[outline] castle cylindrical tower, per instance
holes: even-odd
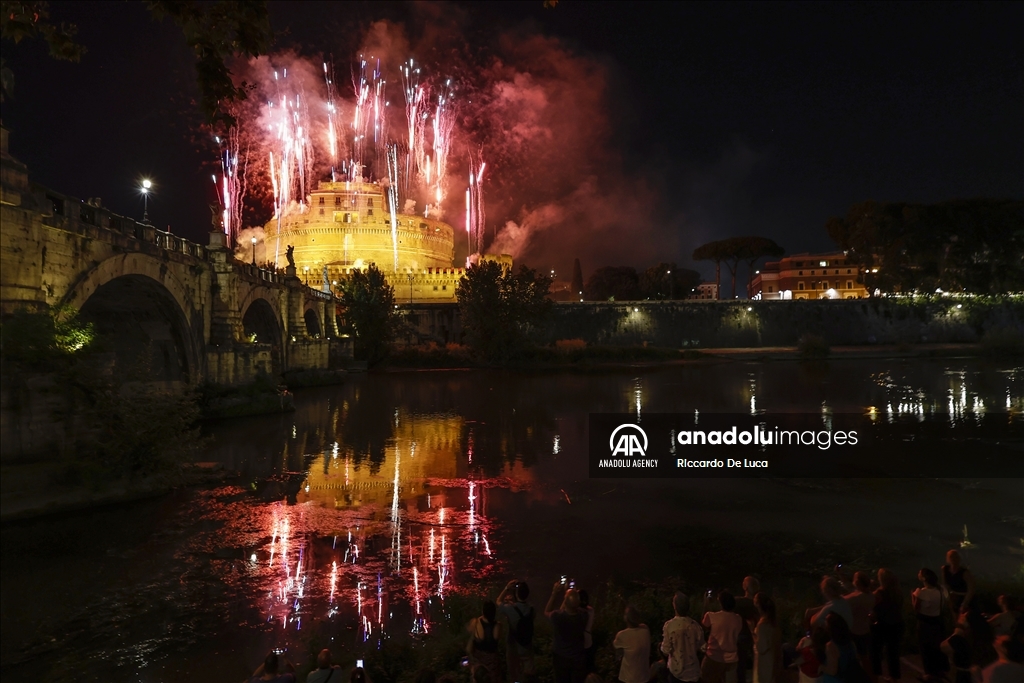
[[[279,254],[278,259],[283,259],[286,245],[294,245],[294,257],[297,269],[301,274],[307,268],[319,278],[325,265],[331,279],[340,279],[354,268],[361,269],[373,263],[386,274],[396,274],[395,254],[397,246],[397,274],[452,268],[454,253],[454,232],[451,226],[441,221],[416,215],[397,214],[397,236],[393,239],[390,209],[383,189],[378,183],[360,182],[321,182],[316,190],[311,193],[310,204],[293,205],[280,219],[280,232],[277,217],[265,225],[265,242],[268,255]]]

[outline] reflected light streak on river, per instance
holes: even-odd
[[[466,451],[462,450],[464,423],[452,415],[407,417],[396,410],[384,461],[377,466],[364,459],[360,461],[342,441],[335,441],[319,455],[312,455],[293,506],[279,501],[255,510],[265,518],[266,541],[253,552],[267,601],[263,610],[268,624],[298,632],[311,615],[325,615],[329,621],[355,617],[361,642],[380,645],[394,630],[425,634],[430,628],[430,612],[424,603],[461,590],[463,581],[488,578],[499,567],[491,541],[493,522],[485,512],[486,488],[496,486],[519,488],[529,484],[529,476],[509,470],[498,478],[460,475],[459,458],[470,463],[473,433],[466,434]],[[352,616],[335,597],[350,591]],[[386,528],[390,547],[379,547]]]

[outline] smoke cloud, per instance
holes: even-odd
[[[444,214],[456,230],[457,262],[466,257],[464,199],[472,170],[486,164],[474,217],[487,217],[480,231],[485,253],[509,253],[519,262],[567,271],[577,256],[587,269],[609,264],[647,265],[661,259],[659,252],[674,251],[675,231],[655,214],[659,196],[651,179],[626,173],[610,113],[613,105],[612,66],[596,56],[581,53],[557,39],[518,29],[499,33],[487,48],[467,48],[463,33],[464,15],[438,14],[432,4],[418,8],[422,21],[412,38],[404,25],[380,20],[369,25],[352,65],[363,59],[386,80],[386,111],[379,117],[374,148],[364,141],[363,176],[388,183],[384,144],[392,141],[402,154],[408,154],[408,126],[401,68],[412,57],[430,98],[429,115],[439,94],[449,87],[453,123],[452,142],[442,189]],[[317,124],[309,134],[309,147],[296,170],[303,176],[291,200],[301,202],[318,180],[331,177],[332,165],[323,113],[329,104],[323,63],[287,53],[255,60],[239,71],[240,80],[258,83],[255,93],[240,107],[240,154],[248,154],[245,224],[259,224],[270,219],[274,205],[268,162],[275,115],[268,103],[292,97],[293,106]],[[349,83],[348,72],[358,76],[358,68],[338,62],[327,75],[333,80],[338,125],[335,158],[352,158],[352,126],[358,83]],[[406,175],[399,180],[401,205],[406,212],[434,203],[430,215],[439,215],[433,187]],[[241,234],[240,249],[250,251]]]

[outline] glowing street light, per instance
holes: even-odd
[[[257,239],[254,235],[251,239],[252,249],[252,265],[256,267],[255,248],[256,250]]]
[[[148,199],[149,193],[153,186],[151,180],[147,179],[143,179],[141,182],[140,190],[144,198],[144,215],[143,220],[144,224],[149,222],[148,215]]]

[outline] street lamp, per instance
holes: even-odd
[[[308,287],[308,280],[309,266],[305,266],[304,269],[306,286]]]
[[[669,277],[670,283],[670,300],[674,300],[674,282],[671,276],[671,269],[667,269],[666,273]]]
[[[252,265],[256,267],[255,248],[256,250],[257,239],[254,235],[251,239],[252,249]]]
[[[149,223],[148,214],[148,196],[152,186],[151,180],[147,179],[142,179],[140,190],[144,198],[144,212],[143,223]]]
[[[413,302],[413,285],[414,277],[412,274],[408,274],[407,276],[410,287],[410,296],[409,300],[410,306]]]

